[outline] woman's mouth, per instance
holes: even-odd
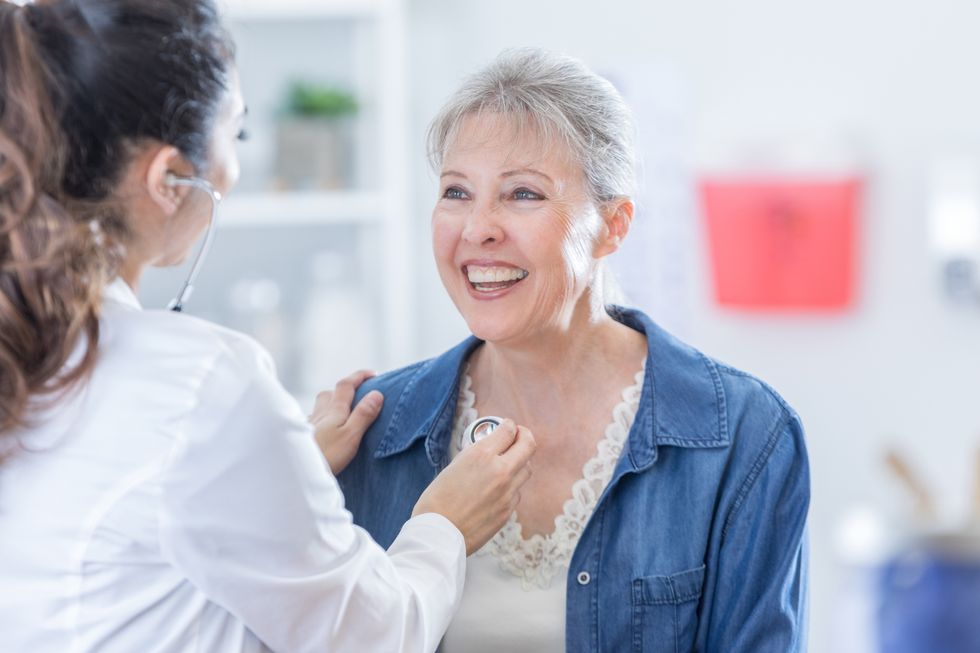
[[[492,293],[507,289],[519,283],[529,275],[528,271],[514,267],[492,266],[488,267],[468,265],[463,267],[463,271],[473,289],[481,293]]]

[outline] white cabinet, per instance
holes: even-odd
[[[241,83],[248,110],[249,140],[240,146],[242,176],[239,185],[219,207],[219,228],[211,254],[201,273],[186,311],[252,334],[272,351],[285,385],[307,406],[313,395],[357,367],[389,368],[409,362],[413,352],[412,259],[408,250],[410,197],[408,162],[404,8],[402,0],[227,0],[224,4],[226,22],[235,36]],[[276,138],[290,84],[298,80],[331,83],[351,89],[360,106],[353,120],[350,183],[344,188],[284,190],[276,172]],[[139,293],[146,307],[162,307],[177,290],[187,268],[150,271]]]

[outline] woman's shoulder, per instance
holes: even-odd
[[[394,402],[411,402],[417,405],[443,400],[448,392],[454,389],[457,376],[469,354],[480,343],[477,339],[470,337],[454,347],[437,356],[421,360],[376,376],[364,382],[357,391],[356,400],[373,390],[380,391],[385,397],[386,406]]]
[[[357,399],[373,390],[381,391],[386,397],[390,394],[400,394],[406,387],[410,385],[416,375],[432,362],[432,358],[412,363],[402,367],[382,373],[367,380],[358,388]]]
[[[361,467],[373,465],[381,459],[406,451],[419,439],[444,422],[439,419],[454,412],[460,373],[467,356],[481,341],[471,337],[444,353],[379,375],[366,381],[359,387],[355,397],[355,403],[370,391],[377,390],[385,397],[381,413],[365,434],[358,455],[341,477],[357,476]]]
[[[647,399],[658,404],[657,414],[664,432],[672,434],[671,440],[682,443],[687,438],[694,444],[709,445],[738,441],[738,447],[764,446],[765,442],[751,442],[774,430],[781,429],[802,435],[798,414],[773,387],[757,376],[720,361],[666,331],[641,311],[616,307],[611,313],[619,320],[644,332],[648,341],[648,369],[652,370],[653,384]]]
[[[760,377],[695,350],[711,377],[715,386],[715,395],[721,427],[737,450],[756,452],[763,451],[781,439],[789,438],[797,441],[798,447],[803,447],[803,428],[798,414],[779,392]]]
[[[747,411],[753,411],[766,415],[773,421],[786,422],[799,419],[797,413],[781,394],[765,381],[753,374],[712,358],[711,361],[716,368],[723,388],[729,413],[733,418]]]
[[[639,312],[631,311],[625,317],[646,331],[650,348],[648,363],[648,384],[644,393],[645,409],[656,445],[673,447],[684,454],[672,459],[687,461],[675,469],[697,470],[696,477],[706,483],[721,483],[720,491],[729,498],[721,503],[730,507],[729,518],[755,487],[767,488],[762,493],[784,491],[792,495],[796,505],[806,506],[809,494],[808,457],[803,426],[797,412],[774,388],[757,376],[720,361],[668,333]]]
[[[414,446],[440,431],[441,416],[454,412],[456,401],[449,401],[450,396],[455,396],[460,370],[468,354],[480,342],[471,338],[440,355],[387,372],[364,382],[357,391],[355,402],[374,389],[384,394],[384,403],[380,414],[364,435],[357,454],[348,466],[337,477],[346,498],[346,504],[357,524],[365,528],[383,546],[390,544],[401,526],[409,517],[415,501],[434,475],[428,447]],[[377,481],[379,476],[387,481],[382,484]]]
[[[742,470],[733,477],[742,479],[748,487],[766,468],[772,473],[779,469],[802,469],[809,465],[803,425],[798,413],[770,384],[757,376],[697,351],[715,381],[720,430],[724,432],[730,445],[729,459],[733,469]]]

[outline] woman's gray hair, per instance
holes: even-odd
[[[592,199],[598,203],[618,198],[634,198],[636,187],[634,133],[631,112],[612,84],[591,71],[576,59],[535,48],[504,50],[485,68],[468,77],[443,107],[430,125],[427,139],[430,163],[436,171],[440,170],[443,158],[467,116],[488,113],[508,116],[520,132],[530,126],[549,143],[558,138],[564,141],[582,167]]]

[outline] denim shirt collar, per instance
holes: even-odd
[[[694,448],[724,447],[730,443],[725,396],[720,376],[715,363],[704,355],[670,335],[639,310],[609,305],[606,309],[612,318],[646,335],[648,344],[647,363],[640,404],[621,464],[628,461],[633,470],[644,470],[656,460],[658,446]],[[472,336],[440,356],[420,364],[399,397],[387,429],[374,453],[376,458],[383,458],[403,452],[419,440],[424,439],[427,456],[434,467],[446,464],[448,457],[448,443],[456,410],[460,379],[470,354],[483,342]]]

